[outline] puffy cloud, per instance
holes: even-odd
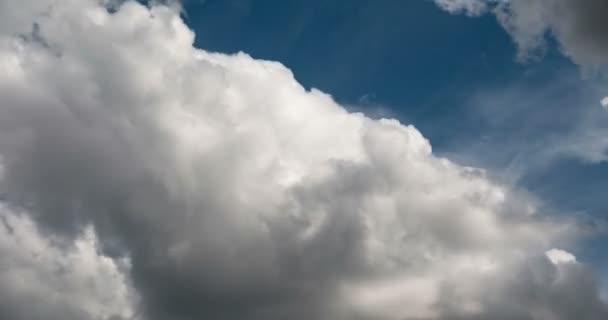
[[[489,11],[495,14],[499,21],[512,36],[520,50],[520,57],[526,59],[544,48],[547,33],[553,35],[559,42],[565,54],[571,58],[576,63],[587,68],[593,69],[608,64],[608,20],[605,16],[608,11],[608,2],[601,0],[506,0],[502,1],[492,0],[434,0],[440,7],[452,12],[464,11],[472,15],[479,15]]]
[[[124,273],[128,267],[128,261],[118,262],[98,253],[97,240],[92,228],[88,228],[71,244],[63,244],[57,239],[50,238],[40,232],[27,216],[11,211],[7,206],[0,206],[0,297],[0,317],[4,319],[25,320],[29,319],[104,320],[132,319],[135,313],[135,296]]]
[[[245,54],[227,55],[198,50],[192,46],[194,36],[174,9],[159,5],[150,8],[131,1],[110,10],[94,0],[46,1],[24,0],[16,22],[0,29],[0,156],[2,167],[0,190],[6,203],[23,211],[27,231],[45,244],[49,235],[76,247],[73,259],[68,251],[46,249],[53,261],[72,262],[66,304],[82,314],[95,313],[108,290],[127,293],[129,280],[141,298],[143,320],[217,319],[540,319],[604,319],[608,312],[598,297],[593,274],[583,266],[555,265],[544,255],[548,248],[567,246],[576,229],[571,223],[551,221],[537,216],[534,202],[489,180],[481,170],[463,167],[433,155],[429,142],[415,129],[393,120],[373,120],[361,114],[347,112],[329,96],[316,90],[306,91],[285,67],[275,62],[255,60]],[[59,279],[45,265],[30,260],[30,268],[43,268],[35,279]],[[125,298],[115,298],[126,303],[101,314],[127,316],[132,308]],[[116,260],[129,256],[128,279],[121,279]],[[85,285],[87,276],[93,273],[103,279],[110,275],[118,280]],[[16,294],[14,305],[45,303]],[[62,283],[45,283],[47,289],[61,292]],[[5,256],[13,258],[24,253],[12,251]],[[17,272],[17,266],[9,265],[6,272]],[[0,21],[11,12],[0,10]]]
[[[552,249],[548,251],[547,250],[546,254],[549,259],[553,264],[574,263],[576,262],[576,257],[572,254],[566,251],[558,249]]]
[[[608,96],[606,97],[605,97],[601,100],[601,104],[604,109],[608,110]]]

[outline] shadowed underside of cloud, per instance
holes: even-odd
[[[606,16],[608,12],[608,1],[602,0],[433,0],[442,8],[453,13],[463,12],[472,15],[478,15],[489,12],[495,14],[499,21],[512,36],[520,51],[520,58],[526,59],[544,49],[547,34],[554,36],[560,44],[565,54],[578,64],[589,70],[593,70],[608,64],[608,20]]]
[[[174,9],[159,5],[149,8],[130,1],[110,11],[97,0],[23,0],[16,6],[13,1],[0,0],[0,190],[3,204],[0,211],[0,318],[22,320],[38,318],[99,320],[282,319],[606,319],[608,308],[598,297],[594,275],[569,253],[552,247],[567,246],[578,231],[574,223],[545,220],[536,213],[534,202],[487,179],[481,170],[463,167],[433,155],[428,141],[412,126],[404,126],[394,120],[373,120],[361,114],[348,113],[323,92],[301,88],[289,70],[275,62],[255,60],[244,54],[226,55],[206,52],[192,47],[194,36]]]

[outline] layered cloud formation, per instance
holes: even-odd
[[[0,190],[3,204],[0,210],[0,318],[19,320],[38,318],[99,320],[282,319],[606,319],[608,307],[599,299],[594,275],[569,252],[552,248],[568,246],[581,230],[575,223],[542,218],[531,198],[490,181],[481,170],[460,166],[433,154],[429,143],[416,129],[393,120],[373,120],[362,114],[349,113],[326,94],[301,87],[287,68],[274,62],[256,60],[244,54],[228,55],[206,52],[193,47],[193,35],[174,9],[159,5],[150,8],[132,1],[111,8],[97,0],[22,0],[17,7],[12,0],[0,0]]]
[[[566,55],[579,65],[592,69],[608,64],[608,20],[606,16],[608,9],[608,2],[604,0],[433,0],[442,8],[453,13],[464,12],[471,15],[478,15],[488,12],[494,13],[505,28],[513,37],[520,50],[520,58],[527,58],[543,50],[547,34],[553,35],[557,39]]]

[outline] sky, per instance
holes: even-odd
[[[0,0],[0,318],[19,320],[192,320],[196,319],[445,320],[509,319],[520,320],[608,319],[608,204],[603,191],[608,189],[608,9],[605,0],[306,0],[215,0],[153,1],[103,0]]]

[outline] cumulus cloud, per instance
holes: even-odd
[[[608,64],[608,20],[605,15],[608,10],[608,3],[604,0],[506,0],[502,1],[494,0],[434,0],[438,5],[452,13],[459,12],[465,12],[471,15],[478,15],[489,12],[495,14],[499,21],[512,36],[520,51],[520,58],[525,59],[542,51],[546,43],[546,36],[550,34],[558,40],[564,52],[568,56],[576,63],[586,68],[593,69]]]
[[[0,244],[7,261],[24,260],[19,265],[4,262],[2,272],[11,276],[26,266],[25,289],[0,282],[1,295],[11,297],[11,308],[0,308],[0,318],[31,319],[44,310],[45,319],[140,317],[147,320],[226,319],[605,319],[608,309],[598,297],[594,275],[581,264],[552,264],[545,252],[552,247],[568,246],[577,231],[573,224],[540,218],[533,201],[487,179],[481,170],[460,166],[433,154],[429,142],[414,128],[389,119],[373,120],[359,113],[349,113],[326,94],[301,87],[287,68],[275,62],[255,60],[245,54],[223,55],[193,48],[193,35],[175,9],[160,5],[149,7],[130,1],[110,10],[97,0],[23,0],[18,8],[0,11],[0,98],[0,190],[4,204],[20,211],[3,213],[8,226]],[[42,263],[29,255],[42,245],[47,257]],[[35,244],[17,243],[15,233],[35,239]],[[137,315],[130,297],[133,289],[139,300]],[[13,8],[12,1],[0,0],[0,8]],[[57,275],[54,263],[68,267]],[[42,299],[53,292],[58,300]],[[53,238],[66,246],[52,246]],[[126,258],[128,267],[119,267]]]
[[[0,297],[0,315],[5,319],[23,320],[32,319],[98,320],[131,319],[135,314],[135,295],[124,273],[128,267],[128,261],[120,262],[99,254],[96,237],[92,228],[88,228],[71,244],[62,246],[59,241],[41,234],[31,219],[25,215],[17,213],[4,206],[0,206]]]
[[[601,100],[601,104],[604,109],[607,110],[608,110],[608,96],[606,97],[605,97]]]
[[[572,254],[566,251],[558,249],[552,249],[548,251],[547,250],[546,254],[549,259],[553,264],[576,263],[576,257]]]

